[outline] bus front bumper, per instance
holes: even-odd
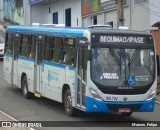
[[[86,97],[86,112],[119,112],[120,109],[130,109],[131,112],[152,112],[154,111],[155,103],[155,98],[152,99],[148,101],[138,102],[134,101],[136,102],[113,102],[99,101],[89,97]]]

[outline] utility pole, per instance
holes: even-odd
[[[124,11],[123,4],[123,0],[116,0],[117,4],[117,28],[120,26],[124,26],[124,20],[125,22],[124,15]]]

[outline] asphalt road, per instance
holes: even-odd
[[[103,130],[117,130],[115,129],[122,130],[134,129],[136,128],[130,127],[120,127],[120,123],[116,121],[123,121],[127,122],[122,124],[127,124],[128,122],[145,121],[160,121],[160,105],[156,105],[155,110],[153,113],[134,113],[131,117],[125,118],[127,117],[123,117],[118,114],[103,114],[105,113],[99,114],[91,114],[79,113],[79,117],[69,117],[65,115],[63,105],[61,104],[48,99],[43,98],[41,99],[36,98],[28,100],[23,97],[21,90],[11,87],[3,78],[3,61],[0,61],[0,111],[2,111],[8,114],[14,118],[20,121],[62,121],[56,123],[61,123],[62,127],[64,123],[68,123],[64,121],[105,121],[103,122],[97,123],[98,126],[102,126],[108,124],[107,127],[95,127],[95,122],[90,122],[90,126],[94,125],[91,127],[80,126],[75,128],[73,127],[65,127],[59,128],[61,127],[55,127],[54,129],[61,130],[76,130],[98,130],[96,129]],[[54,128],[39,128],[36,130],[40,130],[51,129],[51,130]],[[150,130],[152,128],[146,128],[144,127],[140,129]],[[154,129],[158,129],[160,128],[156,128]],[[114,126],[116,127],[111,127]]]

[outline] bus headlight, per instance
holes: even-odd
[[[89,88],[91,94],[94,99],[101,101],[103,100],[101,96],[97,93],[95,89],[91,88]]]
[[[156,90],[154,90],[156,89],[152,90],[150,94],[146,100],[147,101],[151,100],[154,96],[156,94]]]

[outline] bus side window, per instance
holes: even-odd
[[[28,34],[24,34],[23,36],[22,34],[22,42],[20,46],[20,55],[23,56],[28,57],[29,53],[29,35]]]
[[[53,57],[55,44],[55,37],[52,37],[51,44],[50,57],[51,61],[53,61]]]
[[[72,38],[65,38],[64,42],[65,40],[64,44],[65,42],[65,53],[63,61],[63,63],[69,65],[74,66],[74,57],[75,47],[76,39]]]
[[[12,36],[14,36],[10,33],[7,33],[6,36],[6,42],[5,51],[7,54],[11,54],[12,52]]]
[[[55,46],[53,56],[53,61],[57,63],[61,63],[62,61],[64,51],[63,50],[63,37],[56,37],[55,42]]]
[[[36,36],[32,35],[31,37],[30,46],[30,50],[29,57],[31,58],[35,58],[35,48],[36,40]]]
[[[45,38],[45,42],[44,53],[44,60],[49,61],[50,61],[50,57],[51,47],[51,38],[52,37],[48,36]]]

